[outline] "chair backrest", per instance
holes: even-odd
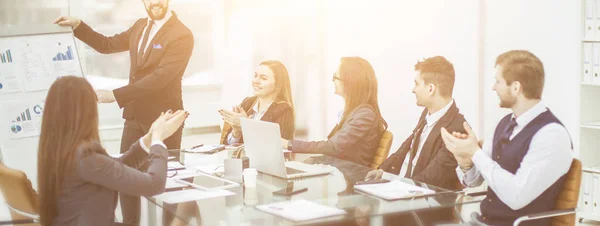
[[[577,205],[581,183],[582,171],[582,166],[581,161],[577,159],[573,159],[573,161],[569,171],[568,172],[562,189],[557,198],[555,205],[555,210],[575,209]],[[553,226],[575,226],[576,218],[575,214],[570,214],[561,216],[553,217],[551,224]]]
[[[0,189],[7,205],[20,211],[37,215],[39,214],[38,207],[38,199],[37,194],[33,188],[30,181],[25,174],[21,171],[9,168],[0,163]],[[31,219],[11,211],[11,217],[13,221],[16,220]],[[30,225],[40,225],[38,224],[27,224]]]
[[[372,163],[371,162],[370,168],[375,169],[376,169],[387,159],[392,143],[393,139],[393,135],[391,132],[386,130],[383,134],[381,138]]]

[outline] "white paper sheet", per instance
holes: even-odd
[[[434,191],[429,189],[420,187],[402,182],[397,180],[395,180],[385,183],[374,184],[356,185],[354,187],[355,190],[361,191],[374,196],[388,200],[400,199],[407,198],[415,197],[427,195],[436,193]]]
[[[223,149],[226,147],[223,145],[203,145],[203,146],[191,149],[185,149],[186,152],[195,153],[211,153],[216,151],[219,149]]]
[[[172,204],[192,201],[212,198],[219,197],[234,195],[235,193],[227,190],[205,191],[194,189],[188,189],[184,190],[167,192],[153,197],[156,199],[163,202]]]
[[[167,178],[166,182],[165,189],[171,189],[187,187],[190,185],[183,184],[178,182],[171,178]]]
[[[169,161],[168,164],[168,168],[171,169],[185,169],[186,167],[180,163],[175,161]]]
[[[309,220],[344,214],[347,213],[343,210],[338,208],[327,206],[304,200],[294,200],[290,201],[269,204],[256,206],[256,208],[262,211],[282,217],[296,222]]]

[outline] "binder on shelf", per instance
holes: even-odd
[[[593,74],[592,76],[593,70],[592,63],[593,51],[593,47],[592,43],[584,43],[583,45],[584,49],[583,54],[584,54],[583,59],[583,74],[582,81],[585,83],[592,83],[593,79]]]
[[[600,0],[596,0],[596,2],[594,2],[594,8],[593,12],[594,16],[594,21],[595,29],[594,33],[595,39],[599,39],[600,37]]]
[[[593,180],[592,189],[592,204],[591,202],[592,208],[592,213],[596,215],[600,215],[600,190],[599,192],[600,186],[600,175],[598,174],[593,174],[592,176]],[[598,192],[593,192],[596,191]]]
[[[592,184],[592,174],[590,173],[584,172],[583,175],[583,181],[581,191],[583,204],[582,202],[582,211],[588,213],[592,213],[592,200],[593,202],[592,195],[592,189],[593,191]]]
[[[592,44],[593,50],[592,56],[593,54],[592,61],[592,83],[595,84],[600,84],[600,43],[594,43]]]
[[[585,7],[585,25],[584,23],[585,29],[585,33],[584,37],[587,39],[590,39],[595,37],[595,19],[594,15],[595,7],[595,1],[593,0],[586,0]]]

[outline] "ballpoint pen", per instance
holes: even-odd
[[[195,149],[203,146],[205,144],[200,144],[198,145],[194,146],[190,149]]]

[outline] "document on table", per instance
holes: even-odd
[[[233,195],[236,193],[226,190],[204,191],[196,189],[187,189],[183,190],[169,192],[166,192],[162,194],[154,196],[156,200],[172,204],[200,200]]]
[[[192,167],[199,171],[200,171],[207,174],[222,173],[224,172],[224,168],[223,164],[207,164],[203,165],[197,165]]]
[[[256,208],[262,211],[285,218],[296,222],[309,220],[345,214],[346,212],[343,210],[338,208],[327,206],[304,200],[294,200],[282,202],[256,206]]]
[[[353,189],[387,200],[393,200],[411,198],[434,194],[436,193],[432,190],[405,183],[397,180],[395,180],[385,183],[373,184],[355,185]]]
[[[176,181],[172,178],[167,178],[166,182],[165,189],[171,189],[187,187],[190,186]]]
[[[204,145],[202,146],[190,149],[184,149],[185,152],[196,153],[208,153],[208,154],[217,152],[225,149],[225,145]]]
[[[187,167],[178,162],[174,161],[169,161],[168,164],[168,169],[184,169]]]

